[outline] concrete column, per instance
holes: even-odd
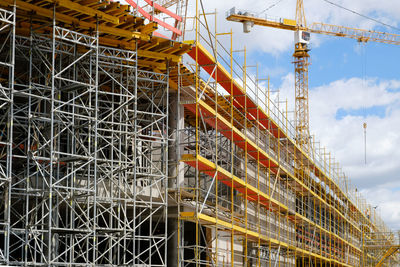
[[[184,163],[180,162],[181,155],[183,151],[179,144],[181,139],[180,134],[180,130],[184,128],[184,107],[179,104],[178,94],[170,91],[169,95],[170,99],[169,121],[168,130],[170,140],[168,150],[168,158],[169,162],[168,171],[168,188],[176,190],[184,185]],[[177,233],[178,227],[178,210],[175,201],[169,201],[168,206],[168,214],[167,229],[169,238],[167,244],[167,266],[177,266],[178,262],[178,237]]]
[[[168,125],[169,138],[172,139],[169,143],[168,151],[169,165],[169,182],[168,184],[169,188],[176,188],[183,185],[184,173],[184,163],[180,162],[180,158],[183,151],[182,147],[179,144],[181,139],[180,136],[180,132],[184,127],[184,107],[178,103],[178,94],[173,92],[169,92],[170,100],[169,99],[170,107]]]

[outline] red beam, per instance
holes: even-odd
[[[167,39],[171,39],[166,36],[162,34],[157,32],[153,32],[153,36],[159,37]]]
[[[241,183],[234,180],[231,175],[227,175],[220,171],[212,168],[207,164],[198,159],[198,161],[189,159],[191,160],[182,160],[187,164],[194,167],[213,178],[215,174],[217,179],[226,185],[238,191],[247,197],[247,199],[254,202],[258,202],[265,207],[270,210],[279,210],[279,205],[262,194],[260,194],[256,191],[250,187],[246,186]]]
[[[178,35],[182,35],[182,32],[176,28],[154,17],[148,13],[139,6],[132,0],[126,0],[127,3],[138,10],[140,14],[141,14],[147,19],[150,21],[152,21],[156,22],[161,26],[177,34]]]
[[[258,159],[261,164],[270,169],[272,173],[276,173],[279,166],[264,153],[260,153],[257,151],[261,148],[254,147],[253,143],[247,142],[243,138],[239,133],[233,130],[231,125],[226,125],[223,121],[218,119],[218,130],[226,137],[230,140],[234,142],[237,146],[244,150],[248,149],[247,150],[249,155],[251,155],[254,159]],[[199,109],[202,113],[204,120],[207,124],[215,129],[215,114],[210,113],[207,108],[203,107],[203,104],[199,104]],[[187,109],[194,114],[196,114],[196,104],[183,104]]]
[[[230,75],[222,66],[218,65],[216,70],[214,71],[215,62],[213,58],[206,52],[204,48],[199,48],[198,46],[194,46],[192,50],[186,53],[199,63],[206,72],[211,75],[214,79],[218,78],[217,81],[225,90],[229,94],[234,96],[234,105],[241,109],[236,103],[240,104],[241,107],[247,107],[246,115],[251,121],[258,120],[258,123],[270,131],[274,136],[278,138],[286,137],[285,132],[281,130],[278,126],[277,122],[272,121],[263,110],[244,93],[241,87]]]
[[[172,12],[164,7],[159,5],[159,4],[152,2],[154,1],[148,0],[144,0],[151,6],[152,6],[162,12],[174,18],[179,21],[182,21],[182,18],[176,14]]]

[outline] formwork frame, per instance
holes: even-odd
[[[13,179],[10,187],[9,230],[5,226],[4,237],[4,260],[7,264],[36,266],[111,265],[166,266],[167,240],[168,126],[168,104],[169,94],[168,74],[138,69],[137,49],[127,50],[99,45],[99,32],[88,35],[59,26],[55,14],[51,23],[42,25],[31,23],[29,38],[18,36],[4,46],[12,52],[15,46],[18,65],[18,74],[15,79],[11,75],[8,81],[15,81],[14,101],[10,103],[12,111],[8,117],[14,127],[6,132],[13,137],[8,146],[13,149],[13,154],[7,154],[12,165]]]
[[[0,186],[1,190],[0,229],[1,242],[0,259],[0,263],[7,265],[9,260],[10,212],[10,203],[11,183],[13,175],[12,163],[13,137],[13,122],[14,82],[10,82],[14,80],[15,56],[15,38],[16,8],[14,4],[13,9],[9,10],[0,8],[0,33],[5,35],[4,41],[0,47],[0,66],[2,73],[6,78],[0,82],[0,129],[1,133],[0,142]]]

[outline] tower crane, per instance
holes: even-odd
[[[295,115],[296,143],[308,152],[310,146],[309,119],[308,77],[309,57],[310,59],[309,50],[310,34],[315,33],[333,36],[350,38],[355,39],[360,42],[378,42],[382,43],[400,45],[400,35],[388,33],[347,27],[321,23],[313,23],[307,26],[304,8],[303,0],[297,0],[296,7],[296,15],[295,20],[282,18],[283,19],[274,20],[267,18],[259,18],[249,12],[236,12],[235,7],[228,11],[226,20],[243,23],[243,28],[244,32],[248,33],[254,25],[258,25],[263,26],[287,30],[294,31],[295,49],[293,54],[295,71]]]

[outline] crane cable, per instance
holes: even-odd
[[[366,151],[367,145],[366,133],[367,127],[367,123],[365,122],[363,123],[364,135],[364,161],[366,166],[367,162],[367,149]]]
[[[394,27],[396,26],[390,25],[388,24],[373,18],[360,13],[350,9],[342,6],[336,3],[332,2],[328,0],[322,0],[324,1],[339,8],[343,9],[350,12],[367,19],[375,22],[382,25],[393,29],[397,31],[400,31],[400,28]]]
[[[272,8],[279,4],[281,2],[285,0],[278,0],[278,1],[273,4],[272,4],[260,12],[256,14],[260,15]]]
[[[366,83],[367,64],[366,45],[366,43],[362,42],[360,42],[362,61],[361,59],[362,71],[362,84],[363,92],[366,92],[367,82]],[[364,144],[364,160],[365,166],[367,163],[367,124],[366,120],[367,116],[367,108],[365,103],[364,102],[363,109],[363,116],[365,120],[363,124]]]

